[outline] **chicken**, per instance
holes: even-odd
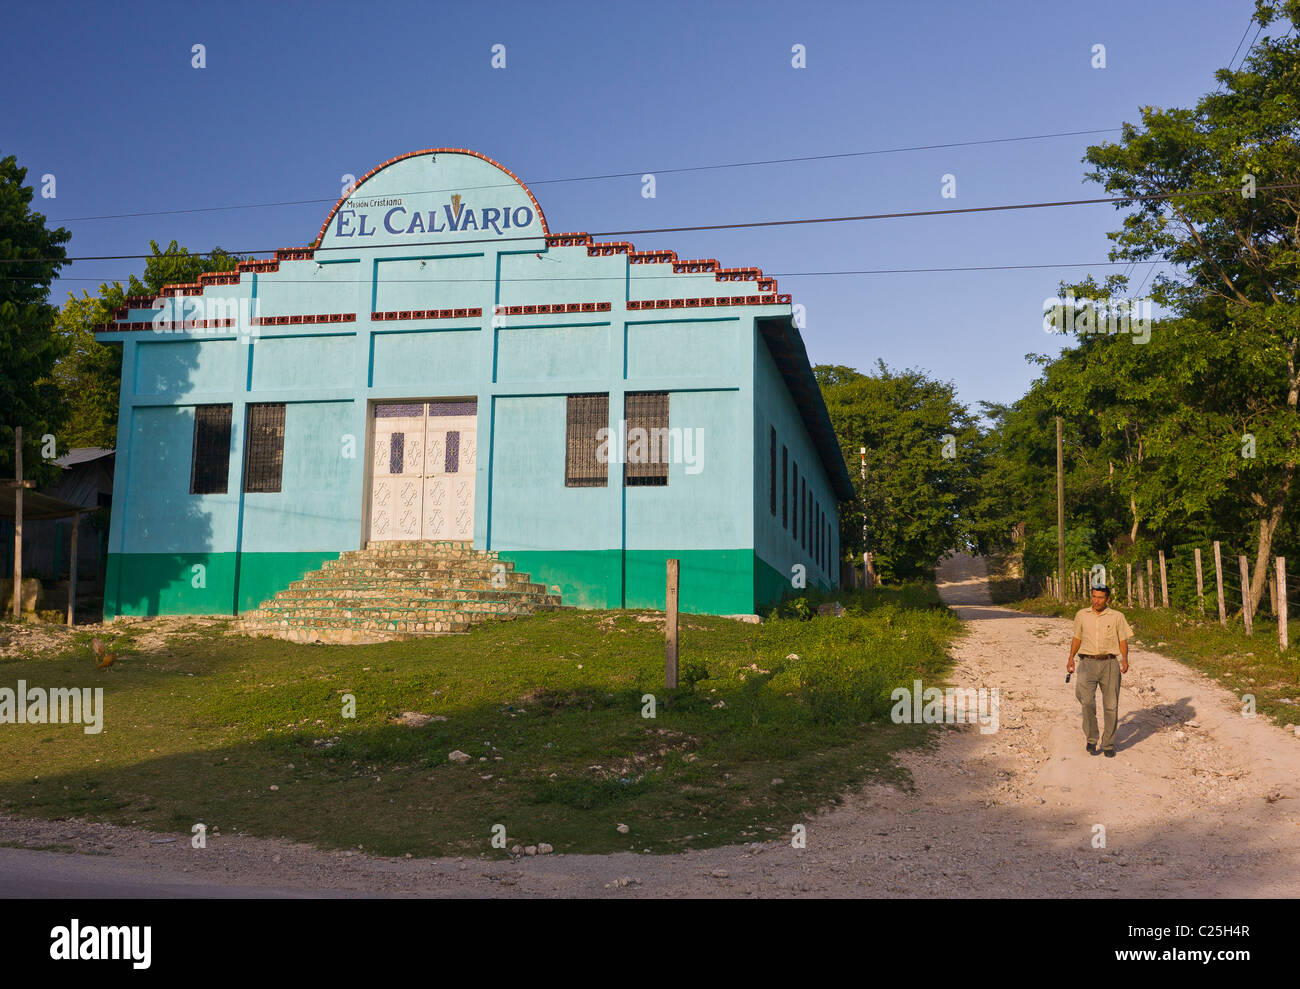
[[[117,658],[117,654],[113,652],[109,652],[103,641],[97,637],[92,640],[92,651],[97,662],[96,669],[107,669],[111,668]]]

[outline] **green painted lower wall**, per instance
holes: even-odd
[[[640,608],[663,609],[666,601],[666,561],[673,557],[681,560],[679,609],[684,612],[707,614],[753,613],[754,557],[752,550],[606,551],[500,551],[498,556],[530,575],[535,582],[559,586],[564,604],[584,608]]]
[[[300,579],[307,573],[320,569],[324,562],[340,558],[340,552],[315,551],[310,552],[260,553],[245,553],[241,555],[238,586],[239,590],[239,613],[252,610],[294,581]]]
[[[754,554],[754,596],[756,609],[771,608],[780,602],[783,598],[801,593],[791,585],[791,576],[781,573],[756,554]],[[829,584],[820,580],[813,580],[810,586],[823,590],[830,590]]]
[[[735,550],[621,551],[501,551],[499,555],[540,583],[558,586],[565,604],[589,609],[626,608],[663,609],[666,595],[666,560],[677,557],[681,562],[680,610],[692,614],[743,614],[770,607],[793,592],[788,578],[748,549]],[[148,616],[164,614],[229,614],[250,611],[299,578],[341,554],[318,552],[257,553],[223,553],[165,554],[109,554],[104,611],[105,620],[121,615]]]
[[[230,553],[148,554],[109,554],[103,613],[106,620],[122,615],[149,616],[164,614],[231,614],[251,610],[310,571],[317,569],[327,560],[339,558],[339,551],[262,553]],[[238,584],[238,607],[234,606]]]

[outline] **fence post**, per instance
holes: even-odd
[[[1249,567],[1246,555],[1239,555],[1243,617],[1246,636],[1252,635],[1252,622],[1253,616],[1251,612]]]
[[[1282,652],[1287,650],[1289,644],[1288,637],[1287,616],[1288,610],[1287,605],[1286,586],[1285,558],[1278,556],[1276,560],[1276,577],[1278,589],[1277,606],[1279,648]]]
[[[78,539],[80,512],[72,516],[71,551],[68,590],[67,624],[71,626],[75,624],[75,602],[77,578],[78,548]]]
[[[1269,599],[1271,612],[1276,618],[1277,612],[1277,588],[1275,582],[1275,572],[1270,569],[1267,576],[1269,588]]]
[[[1146,584],[1148,595],[1148,607],[1155,608],[1155,585],[1153,573],[1153,565],[1152,561],[1149,557],[1146,562],[1146,574],[1147,580]]]
[[[1204,604],[1203,581],[1201,553],[1199,547],[1194,548],[1194,559],[1196,574],[1197,595],[1200,614],[1204,617],[1205,609]]]
[[[666,608],[666,688],[672,690],[678,688],[678,607],[679,585],[679,559],[668,559],[667,565]]]
[[[1159,559],[1161,582],[1161,598],[1163,607],[1168,608],[1169,604],[1167,584],[1166,565],[1165,553],[1162,549],[1158,551]]]
[[[1226,628],[1226,609],[1224,597],[1220,541],[1214,541],[1213,546],[1219,619],[1222,627]]]
[[[1139,570],[1137,579],[1138,597],[1138,607],[1146,607],[1143,580],[1143,576],[1140,569]]]
[[[1132,562],[1127,563],[1126,594],[1126,606],[1131,607],[1132,605]]]

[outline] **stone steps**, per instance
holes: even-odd
[[[449,585],[412,586],[408,584],[386,584],[375,586],[359,586],[352,584],[341,584],[330,587],[310,581],[293,581],[298,587],[292,586],[276,595],[277,600],[300,600],[316,598],[328,598],[332,600],[483,600],[527,600],[539,604],[559,604],[558,595],[553,594],[540,584],[517,584],[512,587],[495,587],[488,585],[480,587],[468,587]]]
[[[483,621],[504,620],[563,608],[560,596],[513,567],[512,563],[499,561],[495,552],[478,551],[466,542],[414,541],[380,543],[362,550],[347,551],[302,578],[241,617],[240,628],[250,634],[275,636],[293,641],[351,643],[385,641],[431,635],[462,634]]]
[[[453,564],[438,564],[395,566],[390,564],[378,565],[367,565],[358,563],[344,567],[333,567],[316,572],[323,578],[333,578],[346,581],[371,578],[399,580],[443,579],[461,577],[490,581],[494,576],[507,582],[517,582],[526,575],[510,571],[495,570],[490,567],[481,567],[473,563],[460,566]]]

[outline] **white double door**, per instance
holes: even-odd
[[[372,407],[373,445],[369,540],[473,540],[477,420],[475,401],[426,401],[377,403]]]

